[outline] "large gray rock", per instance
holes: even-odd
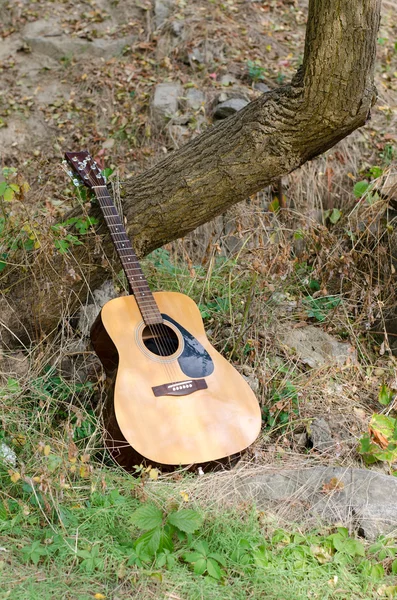
[[[344,342],[340,342],[318,327],[310,326],[292,329],[293,328],[284,326],[279,333],[281,342],[287,347],[294,351],[300,360],[305,364],[313,368],[333,364],[344,365],[349,363],[354,364],[357,362],[356,351],[350,344]]]
[[[239,111],[246,106],[249,102],[242,98],[231,98],[227,100],[218,104],[215,110],[214,114],[214,118],[218,119],[222,119],[226,118]]]
[[[34,52],[45,55],[58,60],[64,57],[79,57],[82,55],[93,58],[110,58],[121,54],[125,47],[130,45],[137,39],[133,36],[129,36],[117,39],[109,39],[101,38],[91,41],[76,37],[66,35],[56,21],[43,19],[27,24],[24,29],[23,34],[23,40],[31,49]]]
[[[183,95],[182,87],[179,83],[172,82],[168,83],[162,83],[157,85],[155,89],[151,107],[152,115],[153,119],[158,126],[164,125],[167,120],[176,114],[178,108],[179,98]]]
[[[233,489],[228,490],[228,500],[233,496],[246,500],[254,500],[258,508],[272,511],[285,518],[292,520],[305,520],[309,517],[319,518],[327,523],[341,523],[352,526],[367,538],[372,540],[382,534],[387,534],[397,530],[397,478],[364,469],[319,466],[311,468],[277,472],[269,471],[254,475],[238,476],[233,480]]]

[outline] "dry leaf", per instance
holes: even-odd
[[[380,431],[373,429],[370,425],[369,430],[369,432],[371,437],[373,441],[377,444],[383,449],[387,449],[389,444],[389,442],[385,435],[383,435]]]
[[[18,481],[21,477],[20,473],[11,471],[7,472],[9,473],[11,481],[14,483],[18,482]]]

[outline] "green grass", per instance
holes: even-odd
[[[295,600],[311,598],[365,599],[396,596],[397,548],[393,539],[382,539],[376,544],[368,544],[340,526],[309,530],[295,526],[284,526],[248,502],[232,507],[217,506],[216,492],[195,494],[196,479],[190,474],[153,482],[156,473],[139,470],[136,478],[115,468],[103,448],[100,417],[102,388],[100,381],[83,383],[63,378],[54,364],[54,347],[49,347],[47,363],[40,347],[37,357],[32,349],[32,369],[27,376],[18,380],[10,378],[0,391],[0,441],[16,452],[16,465],[0,460],[0,599],[31,600],[63,598],[72,600],[137,598],[141,599],[202,600],[260,599]],[[248,305],[249,298],[263,294],[263,281],[248,268],[242,268],[236,260],[219,258],[206,267],[196,266],[190,269],[171,260],[167,251],[159,250],[146,259],[144,266],[153,288],[176,290],[189,294],[198,303],[207,328],[214,328],[213,336],[220,346],[240,364],[260,364],[262,350],[252,330],[263,325],[263,303],[258,302],[259,309]],[[264,426],[268,434],[288,430],[299,409],[299,383],[287,366],[277,367],[268,391],[267,405],[264,409]],[[159,530],[134,518],[135,511],[141,506],[157,508]],[[193,525],[176,527],[173,515],[186,509],[194,511]],[[207,474],[199,483],[206,489]]]
[[[94,481],[88,486],[76,485],[72,491],[68,490],[50,509],[44,503],[39,506],[35,497],[21,480],[13,488],[17,500],[3,500],[0,529],[3,548],[0,564],[1,595],[18,600],[30,600],[55,597],[85,599],[101,594],[107,598],[153,597],[164,598],[171,592],[177,597],[195,600],[201,598],[225,599],[266,598],[284,599],[331,598],[375,598],[377,589],[383,584],[392,585],[395,578],[387,574],[394,570],[397,548],[391,540],[385,540],[371,546],[354,539],[342,528],[303,532],[295,528],[283,529],[253,507],[229,510],[201,509],[203,524],[194,535],[188,534],[175,541],[174,560],[170,568],[158,566],[158,556],[147,557],[137,563],[137,540],[142,532],[134,524],[132,515],[141,502],[138,498],[144,491],[142,484],[126,475],[114,476],[102,473],[109,487],[104,491],[93,491]],[[207,575],[196,575],[184,557],[198,541],[204,541],[221,562],[222,577],[219,581]],[[167,511],[176,509],[177,505],[191,505],[178,498],[158,494],[152,489],[157,504]]]

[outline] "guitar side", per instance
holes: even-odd
[[[196,364],[205,365],[201,357],[192,356],[190,363],[172,356],[167,361],[160,357],[154,357],[142,350],[139,338],[139,329],[142,319],[133,295],[112,300],[105,305],[92,331],[93,345],[106,370],[109,381],[114,383],[114,410],[107,422],[116,423],[123,437],[137,454],[147,458],[150,462],[164,465],[184,465],[205,463],[225,459],[242,451],[255,440],[260,430],[261,418],[260,409],[255,396],[245,380],[237,372],[210,344],[206,336],[200,313],[195,303],[187,296],[174,292],[158,292],[153,294],[162,314],[166,315],[187,334],[191,334],[213,365],[212,369],[204,366],[204,377],[200,379],[198,372],[189,377],[183,370]],[[153,388],[185,380],[205,382],[206,387],[185,395],[154,395]],[[109,435],[114,437],[107,424]]]

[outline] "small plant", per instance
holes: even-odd
[[[298,414],[298,395],[297,390],[293,384],[288,380],[276,388],[274,388],[271,394],[269,405],[263,408],[263,416],[265,428],[270,430],[276,427],[282,430],[285,428],[290,421],[292,416]]]
[[[93,225],[98,224],[98,219],[94,217],[88,217],[84,218],[80,217],[73,217],[65,221],[54,225],[51,228],[55,236],[54,244],[61,254],[65,254],[71,245],[75,246],[78,245],[82,245],[81,240],[75,235],[68,232],[68,228],[74,227],[79,235],[85,235]]]
[[[309,296],[303,299],[303,304],[306,308],[307,315],[309,318],[313,318],[320,322],[324,321],[329,313],[339,306],[341,302],[341,298],[338,296],[325,296],[316,298]]]
[[[365,463],[369,465],[379,461],[387,462],[391,468],[392,464],[397,462],[397,419],[390,416],[379,414],[374,414],[369,424],[369,431],[360,438],[359,452],[363,457]],[[397,473],[395,470],[393,474]]]
[[[249,60],[247,63],[248,73],[249,79],[253,82],[257,82],[265,79],[264,75],[266,71],[266,69],[260,65],[259,61],[257,60],[253,61]]]
[[[194,573],[201,575],[207,574],[214,579],[219,580],[222,578],[223,574],[221,566],[225,566],[226,563],[224,558],[218,553],[211,552],[208,545],[205,541],[200,540],[192,544],[193,551],[188,552],[183,555],[183,558],[185,562],[193,566]]]
[[[175,538],[182,540],[187,540],[189,535],[194,533],[202,525],[202,520],[200,516],[196,511],[189,509],[180,509],[167,514],[152,504],[144,504],[134,512],[131,518],[131,522],[140,529],[146,532],[135,541],[135,549],[148,558],[156,556],[158,557],[161,553],[165,553],[165,557],[161,560],[167,561],[167,550],[169,554],[174,551]]]

